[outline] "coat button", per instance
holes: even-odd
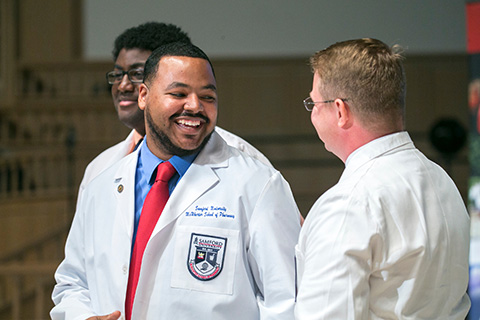
[[[124,275],[126,275],[128,271],[128,267],[125,265],[123,265],[122,270]]]

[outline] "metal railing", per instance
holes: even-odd
[[[27,234],[9,238],[22,239],[16,247],[7,241],[0,251],[0,319],[49,319],[48,312],[52,305],[50,297],[54,284],[54,271],[63,257],[63,247],[70,224],[69,216],[73,216],[77,188],[84,166],[81,160],[87,161],[107,146],[121,139],[126,132],[116,118],[105,81],[103,68],[94,64],[76,63],[19,66],[17,81],[17,102],[13,105],[0,106],[0,217],[4,228],[18,228],[21,224],[18,219],[35,224],[39,222],[38,210],[48,212],[49,218],[57,216],[60,221],[42,234]],[[21,235],[26,231],[18,230]],[[25,230],[34,229],[26,226]],[[55,206],[51,203],[61,203]]]

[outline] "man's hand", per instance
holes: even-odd
[[[121,312],[120,311],[116,311],[108,315],[100,316],[91,317],[85,320],[116,320],[120,318]]]

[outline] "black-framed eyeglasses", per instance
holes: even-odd
[[[305,107],[307,111],[312,111],[315,105],[321,103],[331,103],[335,101],[335,100],[316,101],[312,101],[311,97],[307,97],[307,98],[303,100],[304,107]],[[340,100],[344,101],[348,101],[348,98],[340,98]]]
[[[130,82],[135,83],[142,83],[144,78],[144,69],[142,68],[135,68],[126,71],[122,71],[118,70],[107,72],[106,75],[107,82],[112,85],[116,84],[121,82],[125,74],[126,74]]]

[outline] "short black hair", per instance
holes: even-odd
[[[145,64],[144,71],[144,83],[151,82],[155,77],[156,73],[158,69],[158,64],[161,59],[166,56],[179,56],[195,58],[200,58],[205,60],[209,62],[213,74],[215,78],[215,75],[213,66],[207,55],[201,49],[194,45],[190,43],[180,42],[174,42],[163,45],[154,50],[147,60]]]
[[[181,42],[192,43],[188,35],[178,27],[172,24],[161,23],[157,22],[147,22],[135,27],[130,28],[126,30],[116,38],[112,52],[113,60],[116,61],[118,57],[119,53],[122,49],[133,49],[137,48],[143,50],[153,51],[157,48],[165,44],[173,42]]]

